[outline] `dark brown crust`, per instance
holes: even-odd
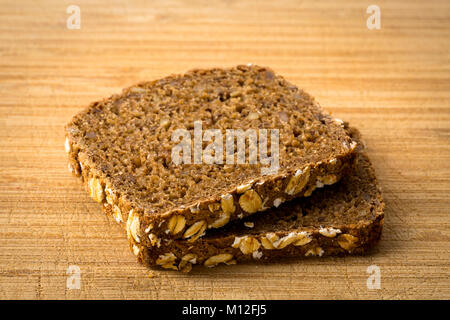
[[[364,254],[379,241],[384,221],[384,205],[380,189],[377,182],[373,168],[360,143],[353,174],[346,177],[338,183],[316,192],[309,198],[293,200],[277,209],[271,209],[262,215],[249,217],[246,221],[254,223],[255,227],[251,229],[246,228],[242,222],[235,222],[224,228],[199,239],[192,244],[182,240],[177,240],[170,243],[163,241],[160,246],[145,247],[130,239],[130,247],[136,251],[139,260],[150,267],[157,265],[159,256],[169,253],[176,256],[175,262],[164,265],[165,268],[189,271],[184,262],[180,265],[181,257],[193,253],[196,257],[196,264],[204,264],[208,258],[219,255],[230,254],[233,258],[229,262],[238,262],[258,260],[269,261],[287,257],[298,257],[310,254],[324,256],[337,256],[349,254]],[[260,246],[256,257],[249,253],[244,254],[239,246],[233,247],[236,237],[248,236],[261,241],[261,237],[269,233],[274,233],[279,239],[293,233],[307,232],[311,240],[308,244],[295,246],[291,244],[281,249],[266,249]],[[330,227],[337,229],[341,232],[333,237],[323,235],[319,231]],[[359,132],[355,129],[349,129],[353,138],[360,141]],[[295,217],[297,212],[301,212],[301,218],[296,222],[290,222],[290,218]],[[261,252],[261,258],[257,258]]]
[[[183,76],[175,76],[125,89],[122,96],[114,96],[101,102],[94,103],[88,109],[77,116],[66,128],[70,168],[75,175],[81,176],[88,191],[95,194],[92,189],[92,185],[98,185],[100,189],[97,200],[103,204],[115,206],[121,214],[121,219],[125,225],[131,210],[139,217],[138,230],[134,234],[145,235],[148,228],[152,225],[152,233],[162,239],[177,239],[183,237],[183,231],[173,235],[167,232],[170,219],[177,215],[182,215],[185,219],[186,229],[195,223],[204,220],[208,226],[212,224],[220,218],[222,211],[218,210],[211,212],[211,206],[218,204],[223,194],[231,195],[236,209],[230,216],[230,221],[249,216],[253,213],[244,211],[239,204],[240,195],[236,189],[239,185],[229,185],[227,190],[199,200],[161,212],[157,212],[145,201],[129,192],[135,189],[132,185],[124,185],[122,181],[132,181],[137,178],[128,174],[117,176],[111,174],[111,163],[105,162],[90,145],[91,138],[96,136],[95,130],[81,133],[80,125],[88,115],[95,120],[97,116],[114,107],[115,103],[130,97],[133,102],[139,94],[132,92],[137,88],[141,90],[149,90],[160,83],[184,77],[202,77],[210,72],[221,72],[225,74],[239,70],[243,72],[264,72],[269,73],[271,79],[275,79],[301,96],[301,101],[306,104],[303,108],[312,108],[321,121],[325,124],[323,128],[331,128],[340,132],[339,126],[315,104],[312,98],[288,83],[281,77],[275,76],[268,68],[240,66],[229,70],[195,70]],[[316,162],[301,162],[296,166],[281,170],[279,174],[266,177],[262,176],[252,179],[252,187],[265,203],[259,211],[263,211],[272,206],[274,200],[281,197],[287,201],[304,195],[317,185],[318,181],[325,176],[333,176],[333,183],[346,175],[355,156],[354,148],[351,144],[352,140],[344,133],[339,133],[335,142],[343,144],[345,148],[322,155]],[[291,195],[285,192],[286,187],[293,176],[299,171],[306,172],[308,167],[310,172],[307,184],[299,191]],[[142,245],[151,246],[148,236],[143,236],[138,239]],[[104,195],[106,188],[110,195],[109,199]],[[243,179],[242,184],[250,182]],[[127,153],[125,157],[132,157]]]

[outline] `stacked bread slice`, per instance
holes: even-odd
[[[331,255],[366,252],[379,239],[383,222],[383,203],[373,170],[357,130],[326,114],[311,97],[269,69],[251,65],[225,69],[194,70],[183,75],[176,75],[126,88],[123,93],[93,104],[72,119],[66,127],[66,150],[69,155],[69,169],[82,179],[92,198],[101,204],[106,213],[126,229],[132,252],[146,265],[189,272],[194,263],[210,267],[221,263],[232,264],[238,261],[275,259],[288,256]]]

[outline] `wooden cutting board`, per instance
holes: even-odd
[[[450,1],[375,1],[381,11],[381,28],[369,30],[366,22],[370,15],[365,11],[374,1],[216,1],[65,1],[1,1],[0,14],[0,299],[142,298],[149,299],[227,299],[244,298],[257,299],[354,298],[359,299],[450,298],[449,246],[450,181]],[[91,102],[119,92],[122,87],[199,67],[226,67],[249,62],[270,67],[317,98],[321,105],[337,117],[349,121],[362,131],[384,192],[386,207],[385,229],[381,242],[371,255],[360,257],[297,259],[265,265],[252,264],[218,267],[213,269],[197,268],[189,275],[168,271],[152,272],[137,263],[129,251],[125,235],[115,224],[109,221],[67,169],[63,128],[73,115]],[[72,4],[78,5],[81,13],[80,29],[67,29],[67,7]],[[368,285],[368,266],[379,266],[380,290]],[[70,265],[80,269],[78,290],[76,274],[66,273]]]

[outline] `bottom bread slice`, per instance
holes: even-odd
[[[150,229],[147,235],[153,243],[151,247],[143,246],[135,241],[133,237],[129,237],[131,249],[141,262],[149,266],[159,266],[163,268],[189,272],[194,264],[212,267],[221,263],[232,264],[242,261],[256,260],[267,261],[284,257],[340,255],[364,253],[380,240],[384,218],[384,204],[372,165],[367,155],[361,147],[358,152],[352,173],[336,184],[316,191],[309,198],[301,198],[283,203],[283,199],[279,200],[279,207],[270,209],[264,213],[231,223],[226,227],[210,231],[207,235],[192,242],[184,240],[162,240],[153,238]],[[357,129],[348,129],[355,139],[360,140]],[[112,213],[110,207],[104,206],[107,212]]]

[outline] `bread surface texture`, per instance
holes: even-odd
[[[311,195],[316,188],[334,184],[347,174],[355,155],[356,142],[347,134],[341,121],[334,119],[322,110],[313,98],[268,68],[256,66],[239,66],[228,69],[193,70],[182,75],[173,75],[159,80],[144,82],[126,89],[121,93],[91,104],[87,109],[76,115],[66,127],[66,150],[69,155],[69,169],[76,175],[81,177],[92,198],[103,205],[110,207],[115,219],[126,227],[129,237],[141,245],[149,247],[162,240],[185,239],[193,243],[211,230],[224,227],[229,223],[268,209],[295,198]],[[194,138],[198,123],[203,131],[214,130],[221,133],[225,145],[228,130],[256,130],[259,143],[263,138],[260,130],[277,130],[279,137],[278,145],[279,161],[276,172],[262,175],[262,169],[268,165],[256,160],[250,147],[245,150],[246,163],[227,162],[227,156],[236,159],[239,155],[237,146],[226,150],[221,157],[223,163],[205,163],[203,154],[199,161],[194,154],[195,142],[192,137],[190,163],[174,163],[173,148],[178,142],[173,139],[174,133],[182,131]],[[202,139],[200,151],[205,150],[209,142]],[[269,151],[272,139],[267,135],[266,141]]]

